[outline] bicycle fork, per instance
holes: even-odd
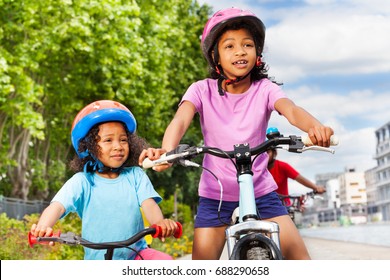
[[[227,247],[229,254],[229,258],[237,242],[242,236],[253,233],[260,233],[266,236],[272,240],[280,250],[279,226],[276,222],[272,222],[257,220],[251,220],[229,226],[225,231],[227,243]]]
[[[259,233],[272,240],[280,251],[279,225],[277,223],[273,222],[259,220],[254,193],[253,178],[253,174],[251,170],[251,157],[248,144],[238,145],[234,146],[235,152],[235,156],[238,169],[237,177],[240,190],[239,203],[239,223],[227,227],[225,231],[229,256],[229,259],[238,241],[239,240],[246,235],[254,233]]]

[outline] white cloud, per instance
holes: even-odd
[[[332,119],[343,119],[352,118],[365,120],[378,123],[380,125],[390,119],[390,110],[388,110],[390,103],[390,91],[383,93],[378,93],[371,90],[352,91],[346,94],[339,94],[336,92],[323,92],[318,88],[303,85],[295,89],[285,91],[289,97],[298,105],[313,113],[317,118],[326,123],[333,123]]]
[[[250,5],[249,1],[199,1],[213,6],[214,11],[224,8],[235,6],[245,9],[250,9],[264,21],[271,20],[277,25],[267,26],[265,60],[271,67],[270,73],[288,82],[295,81],[309,75],[346,74],[354,73],[365,74],[380,72],[390,72],[390,42],[389,38],[390,30],[390,1],[380,0],[369,1],[363,0],[346,0],[342,1],[326,0],[307,0],[305,5],[282,7],[267,10],[266,1],[259,1],[257,6]]]
[[[293,101],[307,110],[322,122],[332,127],[340,139],[340,145],[335,148],[335,155],[313,151],[300,154],[294,154],[281,151],[278,157],[282,160],[286,160],[306,177],[313,180],[316,174],[331,172],[343,172],[346,167],[354,167],[358,171],[365,171],[375,166],[374,154],[376,145],[375,130],[390,120],[390,89],[386,89],[386,78],[373,82],[368,79],[358,91],[351,76],[358,75],[360,79],[366,74],[386,76],[390,71],[390,0],[308,0],[301,2],[279,1],[277,8],[267,10],[266,2],[275,3],[275,1],[257,1],[258,5],[247,6],[250,1],[206,1],[201,1],[214,7],[214,11],[224,8],[234,6],[253,11],[264,21],[268,22],[266,39],[265,60],[270,66],[270,75],[285,83],[284,90]],[[333,75],[340,77],[348,77],[351,84],[350,89],[347,81],[343,83],[343,89],[325,90],[320,83],[315,86],[301,83],[304,77],[306,84],[314,76],[323,78],[324,83]],[[276,126],[285,135],[295,134],[302,135],[301,131],[292,126],[283,117],[273,114],[269,126]],[[290,82],[295,82],[293,89]],[[280,6],[284,2],[286,6]]]
[[[311,6],[291,11],[289,15],[284,15],[280,22],[267,30],[266,45],[267,43],[266,57],[276,75],[286,81],[292,81],[310,75],[317,75],[355,73],[363,74],[379,72],[390,72],[390,42],[389,38],[390,30],[390,9],[384,10],[380,13],[374,12],[370,13],[365,10],[357,8],[357,4],[349,6],[335,5],[323,6]]]
[[[322,122],[332,127],[340,140],[340,145],[333,148],[337,152],[333,155],[315,151],[309,151],[302,154],[294,154],[282,151],[279,154],[278,158],[288,162],[306,177],[313,180],[316,174],[331,172],[343,172],[346,167],[353,167],[358,171],[363,172],[377,165],[373,158],[376,146],[375,131],[378,127],[364,127],[351,129],[345,124],[345,120],[361,122],[368,122],[374,119],[381,125],[387,122],[390,118],[390,113],[387,108],[390,103],[390,94],[385,94],[381,96],[368,91],[362,92],[351,92],[348,96],[343,96],[335,94],[323,94],[318,90],[305,86],[289,92],[289,96],[294,102],[303,107]],[[281,133],[285,135],[301,135],[305,134],[289,124],[285,118],[273,113],[269,124],[278,128]]]

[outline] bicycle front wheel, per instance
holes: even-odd
[[[262,234],[258,233],[253,233],[245,236],[240,239],[235,245],[232,253],[230,259],[233,260],[282,260],[283,258],[281,252],[273,240],[270,239]]]

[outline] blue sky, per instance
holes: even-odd
[[[306,177],[313,180],[316,174],[330,172],[343,172],[346,167],[353,167],[359,172],[363,172],[375,166],[374,154],[376,145],[375,130],[390,121],[390,0],[309,0],[305,1],[293,0],[244,0],[226,1],[200,0],[199,3],[211,5],[215,11],[232,6],[250,10],[263,20],[267,28],[264,55],[263,59],[270,67],[269,74],[279,81],[284,83],[283,88],[287,95],[298,105],[303,107],[325,124],[333,127],[340,140],[340,145],[335,148],[336,154],[312,152],[297,155],[282,151],[277,158],[287,161]],[[291,134],[302,135],[301,131],[290,125],[283,117],[273,114],[269,126],[276,126],[285,135]],[[289,182],[293,187],[302,190],[293,182]]]

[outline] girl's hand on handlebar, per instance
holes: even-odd
[[[331,143],[330,139],[331,137],[334,133],[332,128],[324,126],[315,126],[311,128],[307,132],[310,139],[314,146],[315,145],[325,147],[329,147]]]
[[[33,224],[30,230],[31,234],[36,237],[48,237],[52,236],[53,232],[53,229],[50,227],[39,225]],[[54,242],[49,242],[49,245],[53,246],[54,244]]]
[[[165,241],[165,237],[169,237],[174,235],[178,228],[178,226],[176,222],[170,219],[163,219],[155,224],[161,228],[161,241],[163,242]]]
[[[159,159],[161,156],[162,155],[166,153],[166,150],[162,148],[147,148],[149,149],[144,149],[141,153],[139,157],[139,165],[142,166],[144,161],[146,157],[147,158],[152,161],[155,160]],[[171,166],[173,164],[160,164],[162,165],[154,166],[153,165],[152,169],[159,172],[165,170]]]
[[[321,186],[317,186],[315,190],[316,193],[321,194],[326,192],[326,189],[325,188]]]

